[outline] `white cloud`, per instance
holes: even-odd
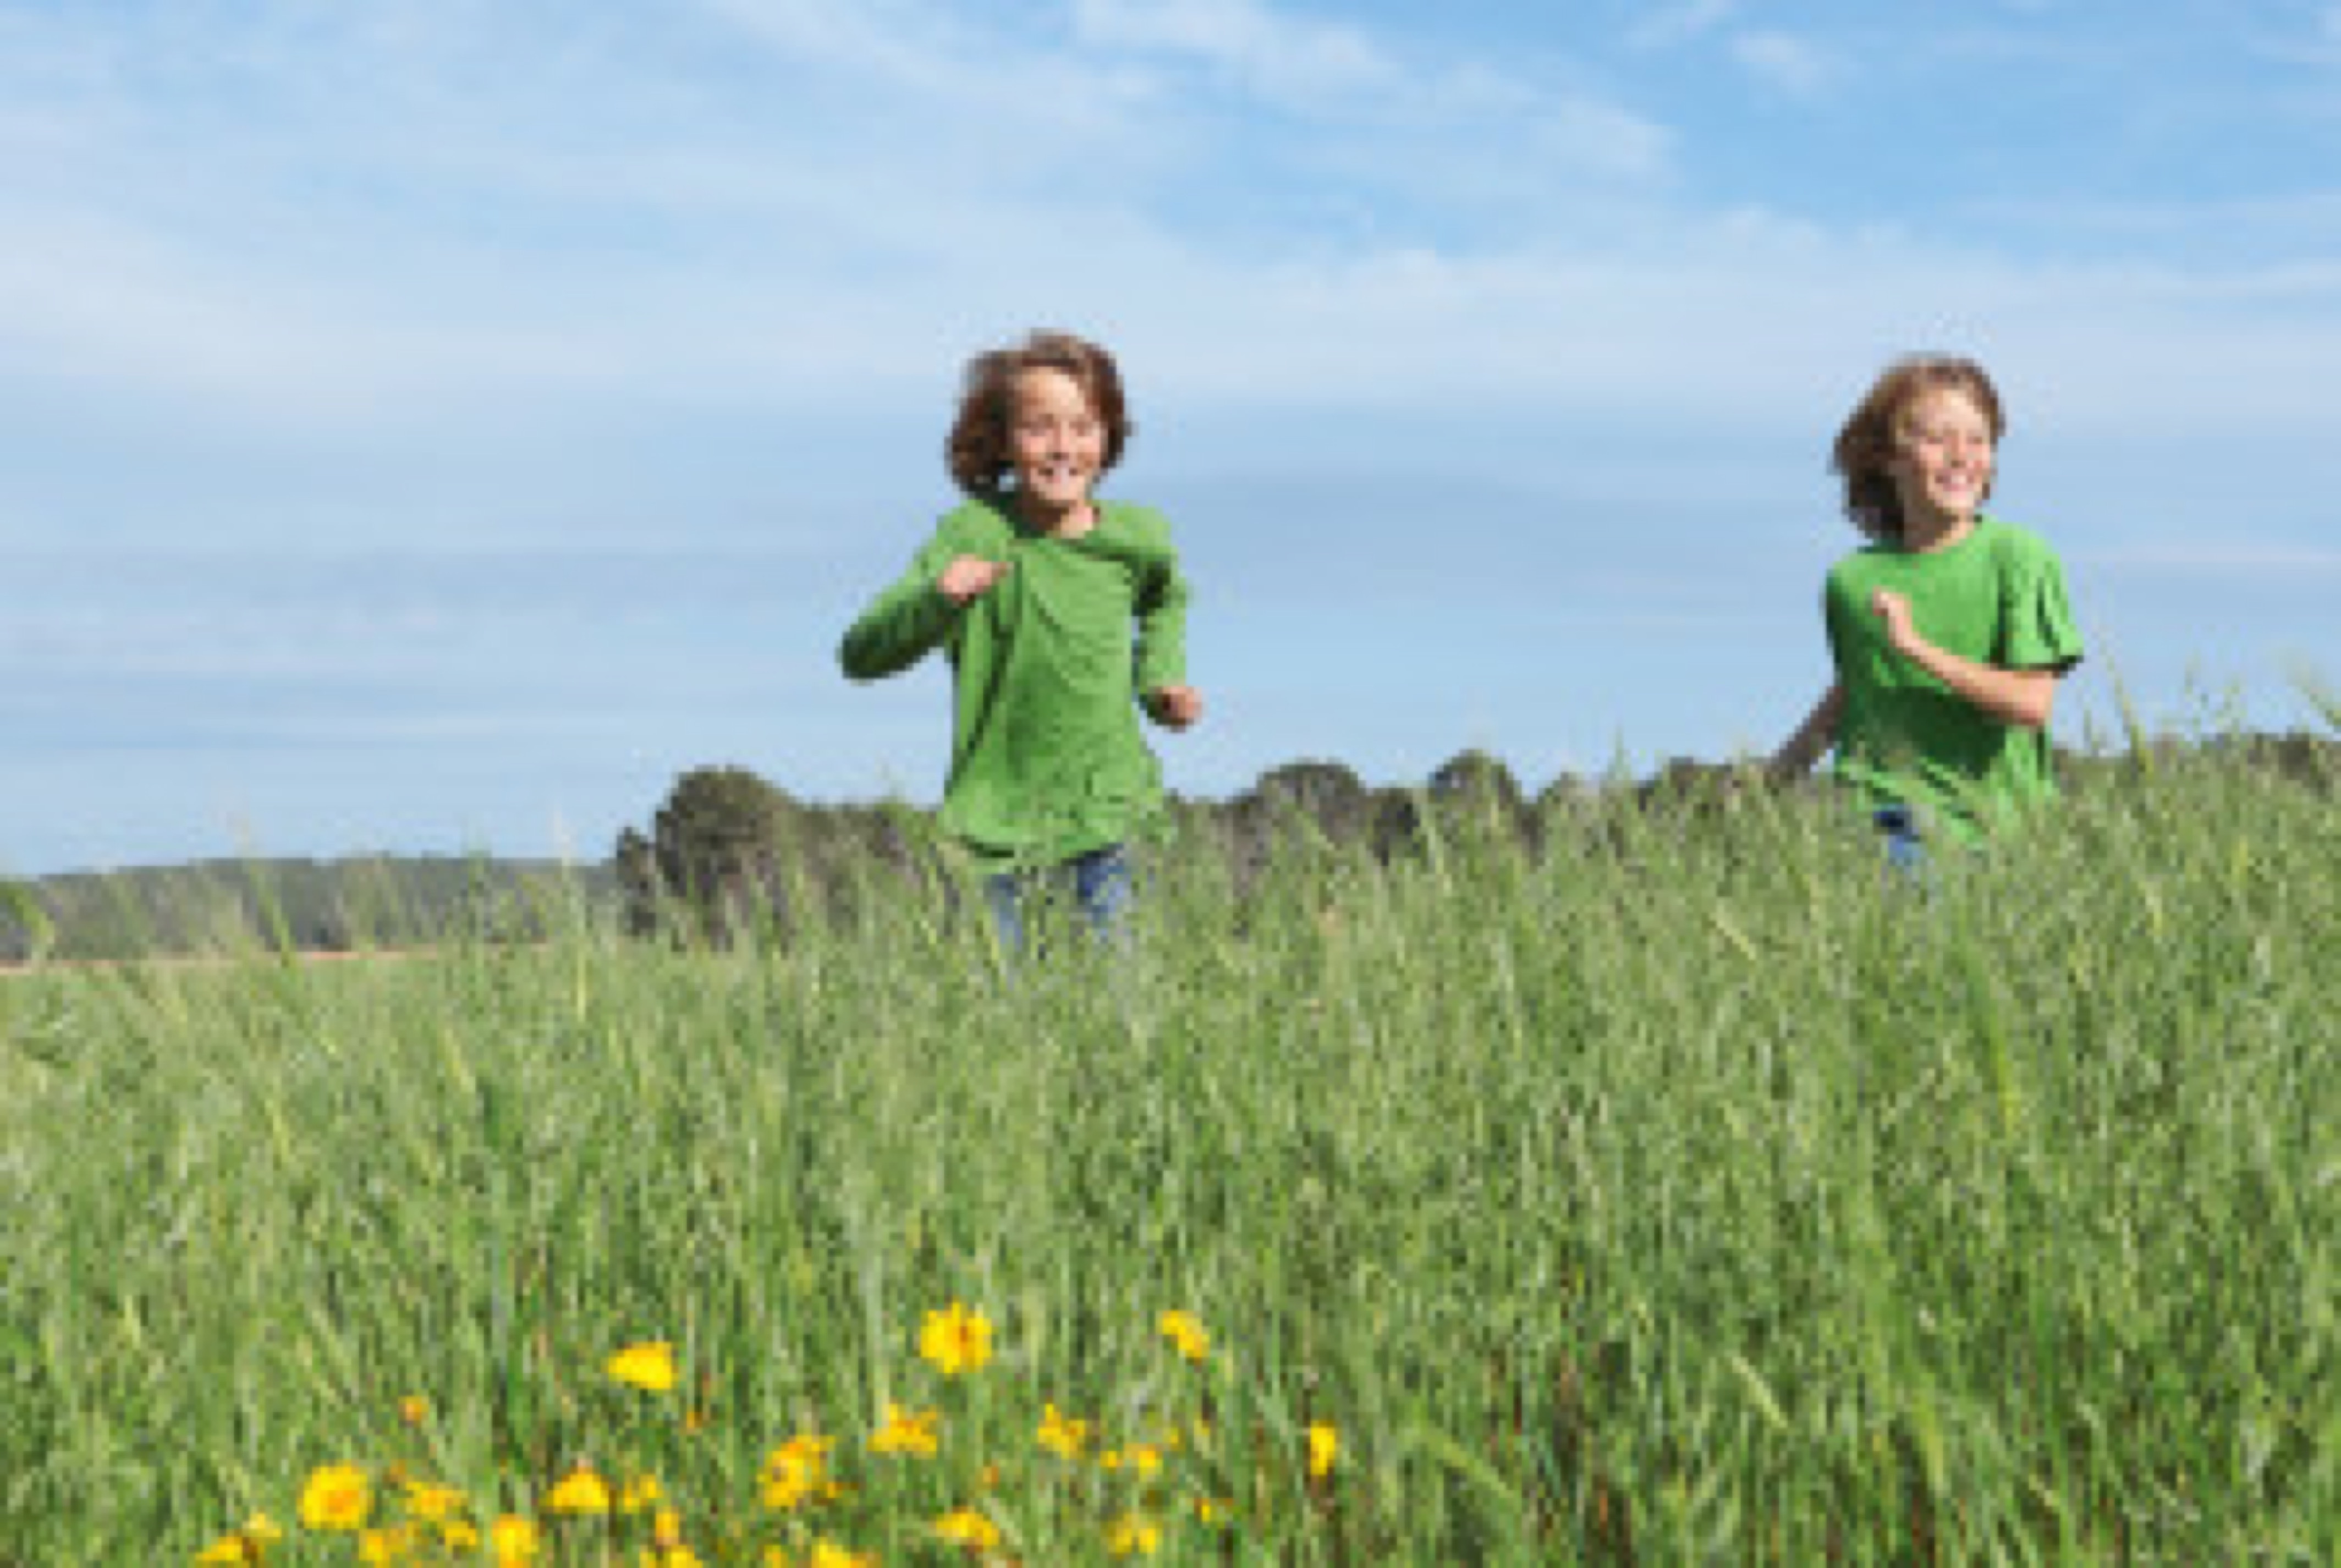
[[[1186,56],[1223,71],[1272,98],[1310,102],[1386,92],[1401,84],[1404,74],[1395,61],[1360,32],[1336,25],[1281,15],[1260,0],[1072,0],[1075,37],[1087,46],[1157,51]]]
[[[1629,45],[1639,48],[1661,48],[1679,45],[1708,35],[1728,21],[1739,8],[1739,0],[1683,0],[1679,3],[1649,7],[1627,35]]]
[[[1733,58],[1748,73],[1773,87],[1795,96],[1814,96],[1828,89],[1840,75],[1837,61],[1828,52],[1808,40],[1780,32],[1748,32],[1734,35],[1729,46]]]

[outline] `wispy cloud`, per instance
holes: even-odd
[[[1839,77],[1840,66],[1832,53],[1808,39],[1777,31],[1751,31],[1735,35],[1729,45],[1733,57],[1746,72],[1778,90],[1798,97],[1815,96],[1828,90]]]
[[[1680,0],[1677,3],[1649,6],[1627,34],[1629,45],[1638,48],[1659,48],[1676,45],[1710,35],[1727,23],[1740,8],[1740,0]]]
[[[1390,91],[1403,83],[1404,73],[1393,58],[1362,32],[1350,27],[1279,13],[1260,0],[1072,0],[1074,36],[1083,45],[1103,48],[1155,51],[1184,56],[1222,71],[1267,96],[1305,104],[1335,101]]]

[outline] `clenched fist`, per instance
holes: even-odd
[[[936,581],[936,589],[956,604],[965,605],[988,591],[1011,570],[1011,562],[993,561],[972,556],[961,556],[951,561]]]

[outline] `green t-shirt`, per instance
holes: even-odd
[[[1906,804],[1933,808],[1954,831],[1963,831],[2056,794],[2047,733],[1993,719],[1889,646],[1884,621],[1868,608],[1873,591],[1887,588],[1908,597],[1916,629],[1928,640],[1962,658],[2004,669],[2067,670],[2082,658],[2082,647],[2057,556],[2037,534],[1980,515],[1966,538],[1944,550],[1916,553],[1890,544],[1873,544],[1841,560],[1828,575],[1824,594],[1825,622],[1844,702],[1837,736],[1836,772],[1870,805]]]
[[[1148,508],[1100,500],[1094,528],[1077,539],[1056,539],[1028,529],[1003,501],[973,497],[945,516],[904,574],[875,599],[845,635],[839,655],[846,674],[872,680],[904,670],[941,645],[954,670],[952,760],[938,824],[986,865],[1051,865],[1126,839],[1158,815],[1162,797],[1159,769],[1141,733],[1138,694],[1184,681],[1184,626],[1189,593],[1164,518]],[[934,585],[944,568],[959,555],[1011,562],[1012,571],[967,606],[956,605]]]

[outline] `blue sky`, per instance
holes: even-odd
[[[2341,5],[2329,0],[1328,4],[1284,0],[473,0],[0,4],[0,869],[26,873],[228,855],[473,850],[598,858],[692,765],[738,762],[808,799],[936,797],[949,725],[940,670],[855,688],[835,672],[836,637],[951,501],[940,452],[963,360],[1035,324],[1081,330],[1120,355],[1140,431],[1110,489],[1170,514],[1199,594],[1189,635],[1205,725],[1159,744],[1173,788],[1218,796],[1298,757],[1340,758],[1376,782],[1415,781],[1465,746],[1501,754],[1526,780],[1772,745],[1826,680],[1817,583],[1854,535],[1836,513],[1825,451],[1847,408],[1892,354],[1946,347],[1982,357],[2010,405],[1997,506],[2061,549],[2093,655],[2060,700],[2059,734],[2077,744],[2115,725],[2114,673],[2154,721],[2308,722],[2291,671],[2341,678]]]

